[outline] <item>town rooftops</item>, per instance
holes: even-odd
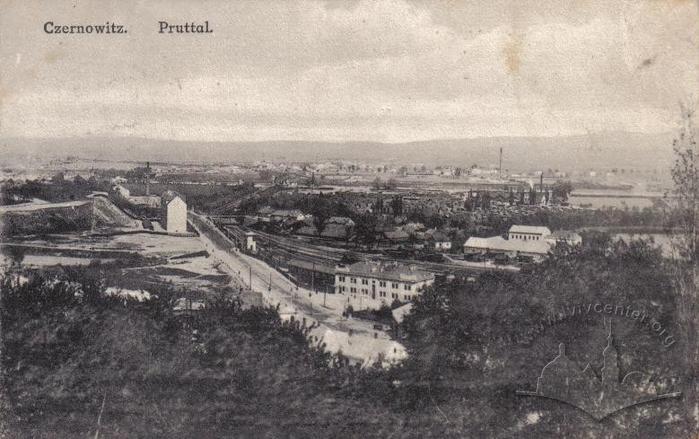
[[[546,255],[553,245],[549,241],[538,241],[534,240],[528,241],[516,239],[507,240],[499,236],[486,238],[474,237],[469,238],[464,244],[464,249],[483,250],[490,250],[494,252],[513,252]]]
[[[171,190],[166,190],[161,196],[162,203],[166,205],[176,198],[179,198],[184,201],[185,199],[183,196],[176,192]]]
[[[539,226],[514,225],[509,228],[509,233],[511,233],[536,235],[547,236],[551,234],[549,227]]]
[[[415,283],[434,279],[434,274],[426,271],[419,270],[412,266],[394,263],[362,262],[358,262],[348,266],[340,266],[336,269],[338,274],[346,273],[351,275],[386,280],[398,281]]]

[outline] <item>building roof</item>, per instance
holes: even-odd
[[[551,248],[552,244],[548,241],[524,240],[515,239],[507,240],[499,236],[486,238],[474,237],[469,238],[464,244],[464,248],[488,250],[508,252],[513,252],[539,254],[546,254]]]
[[[549,227],[538,226],[514,225],[509,228],[509,233],[514,233],[533,234],[546,236],[551,234]]]
[[[327,274],[335,275],[335,267],[306,261],[295,259],[290,259],[287,264],[291,267],[295,267]]]
[[[161,196],[162,203],[166,205],[176,198],[180,198],[183,202],[185,199],[183,196],[176,192],[171,190],[166,190]]]
[[[340,224],[345,225],[354,226],[355,224],[353,220],[347,217],[335,216],[328,218],[327,223],[334,224]]]
[[[450,242],[451,240],[445,233],[438,231],[436,231],[431,234],[431,238],[433,241],[440,242]]]
[[[416,269],[415,267],[396,263],[357,262],[349,266],[336,268],[338,273],[346,273],[353,275],[378,279],[407,282],[415,283],[434,279],[434,274],[429,272]]]
[[[383,232],[383,233],[386,238],[387,239],[395,241],[403,241],[408,240],[410,235],[407,233],[403,231],[399,230],[394,230],[396,231],[387,231]]]

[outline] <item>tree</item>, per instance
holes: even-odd
[[[321,236],[326,226],[328,220],[331,216],[330,206],[329,206],[327,201],[322,197],[318,197],[316,202],[311,210],[313,217],[313,223],[316,229],[318,236]]]
[[[552,190],[553,196],[558,200],[564,202],[568,200],[568,195],[572,192],[573,188],[572,183],[566,180],[567,181],[558,181],[553,185]]]
[[[674,185],[676,218],[677,223],[673,225],[679,228],[679,233],[673,233],[674,260],[676,289],[678,296],[678,316],[685,340],[685,356],[687,363],[687,376],[689,380],[689,391],[687,397],[687,416],[694,416],[695,428],[699,428],[699,420],[696,415],[699,411],[699,302],[698,267],[697,248],[698,244],[697,225],[699,221],[699,179],[697,161],[698,155],[694,119],[695,109],[682,105],[682,125],[678,136],[673,142],[675,161],[672,171]]]
[[[378,221],[377,216],[370,214],[365,214],[360,216],[355,219],[355,230],[358,242],[370,245],[374,243],[375,239],[375,232]]]

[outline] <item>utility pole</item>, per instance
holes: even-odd
[[[315,293],[315,285],[314,281],[315,275],[315,262],[313,262],[312,265],[312,289]]]
[[[249,287],[251,291],[252,289],[252,269],[250,265],[249,267]]]

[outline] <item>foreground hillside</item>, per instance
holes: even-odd
[[[400,368],[359,370],[328,354],[306,338],[307,331],[293,323],[283,323],[274,309],[260,308],[242,309],[238,303],[222,298],[211,300],[208,309],[193,319],[172,313],[173,297],[166,288],[154,292],[158,298],[143,302],[103,296],[99,271],[93,267],[51,275],[34,273],[27,282],[10,273],[2,283],[3,365],[6,395],[13,409],[11,437],[63,438],[86,437],[116,438],[145,437],[180,438],[191,437],[499,437],[690,437],[697,432],[685,410],[685,398],[676,398],[625,408],[598,421],[583,411],[556,401],[518,395],[517,390],[533,390],[543,368],[557,355],[559,342],[566,344],[572,362],[600,372],[611,320],[620,377],[633,369],[653,377],[645,385],[651,392],[684,391],[689,377],[683,376],[683,333],[677,321],[670,274],[659,252],[646,243],[613,244],[601,237],[575,253],[564,249],[528,277],[492,274],[439,286],[426,292],[402,326],[400,336],[412,355]],[[581,314],[551,319],[567,307],[613,304],[643,310],[674,336],[677,342],[667,347],[652,329],[621,315]]]

